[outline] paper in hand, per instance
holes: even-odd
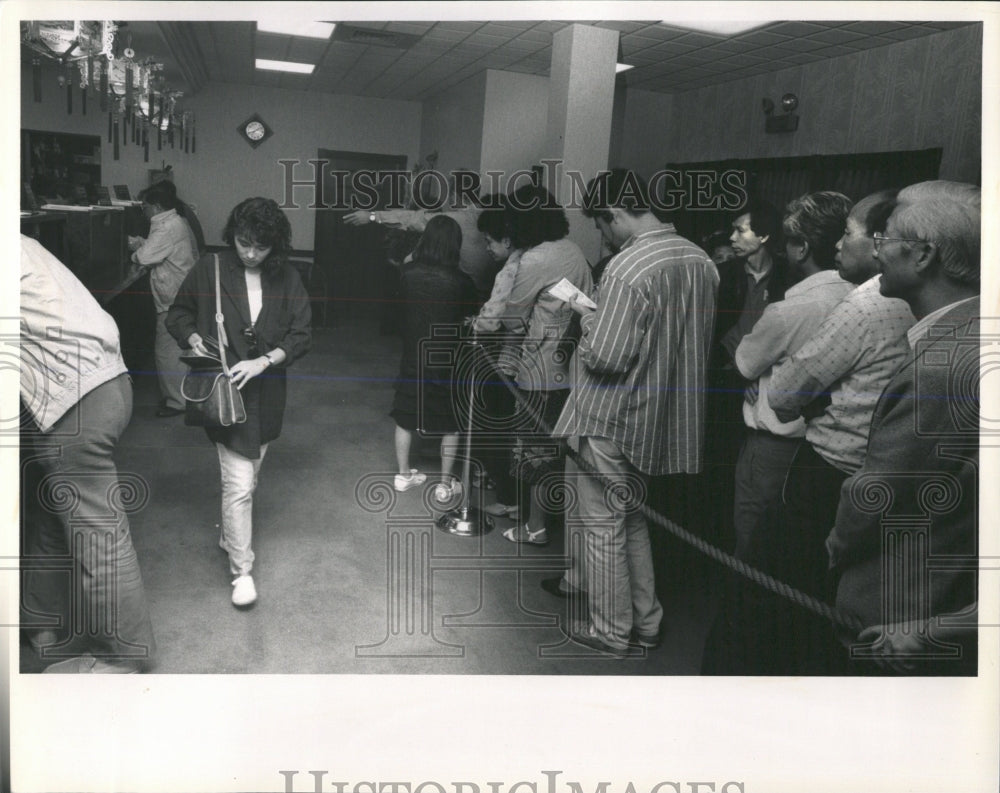
[[[575,297],[575,301],[580,305],[584,306],[591,309],[596,309],[597,305],[589,296],[565,278],[564,278],[548,290],[551,295],[563,301],[568,302]]]

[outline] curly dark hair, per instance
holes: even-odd
[[[507,235],[515,248],[525,250],[549,241],[556,241],[565,238],[569,231],[569,224],[563,209],[548,190],[538,185],[528,184],[517,189],[507,200],[506,217]]]
[[[508,236],[507,223],[507,203],[506,196],[499,194],[493,194],[484,199],[484,206],[477,219],[477,227],[479,231],[497,241],[501,241]]]
[[[286,215],[272,198],[254,197],[243,201],[231,211],[223,232],[223,240],[234,249],[236,236],[244,236],[255,244],[271,248],[271,252],[262,265],[262,270],[265,275],[272,276],[279,272],[286,262],[291,248],[291,227]]]

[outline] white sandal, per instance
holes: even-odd
[[[542,528],[536,531],[531,531],[526,524],[519,524],[509,528],[503,532],[503,536],[508,540],[515,543],[538,545],[547,545],[549,541],[546,528]]]

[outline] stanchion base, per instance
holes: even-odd
[[[442,514],[434,523],[439,530],[458,536],[469,537],[478,536],[488,533],[493,529],[494,523],[488,516],[484,516],[479,509],[471,508],[465,510],[458,508]]]

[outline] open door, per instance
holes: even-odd
[[[329,161],[316,176],[322,183],[318,186],[326,204],[336,204],[337,208],[316,208],[315,237],[315,265],[323,272],[327,286],[327,323],[334,325],[383,316],[389,296],[386,285],[396,282],[396,274],[388,262],[385,247],[385,229],[379,225],[351,226],[344,224],[342,218],[350,209],[353,195],[350,178],[336,181],[330,172],[337,171],[352,173],[362,170],[377,171],[406,170],[407,158],[403,155],[386,155],[318,149],[318,159]],[[384,208],[389,199],[388,181],[380,185],[378,208]],[[347,192],[340,196],[338,189]]]

